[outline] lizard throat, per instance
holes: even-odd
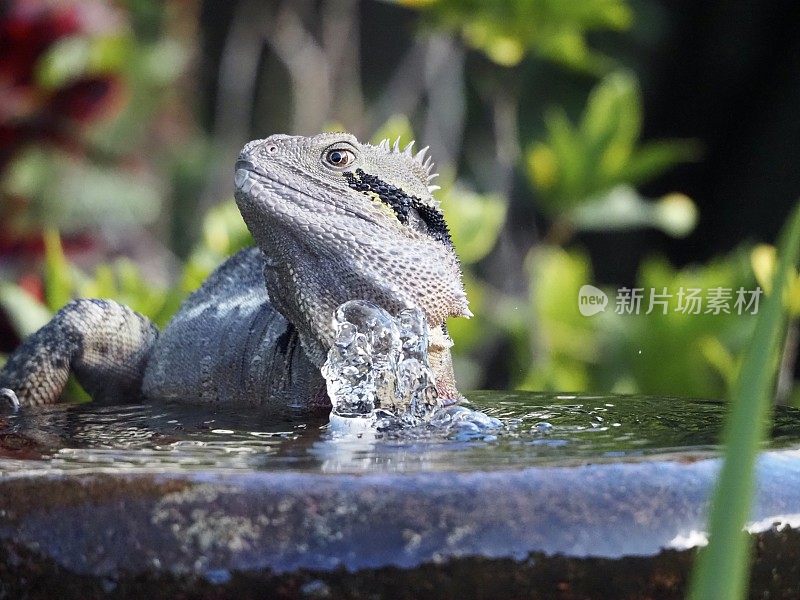
[[[393,211],[398,221],[404,225],[409,225],[409,214],[413,209],[427,226],[427,235],[451,248],[453,246],[448,227],[441,212],[435,208],[423,202],[420,198],[408,194],[402,189],[387,183],[376,176],[366,173],[361,169],[356,169],[355,174],[349,171],[342,173],[350,188],[363,193],[368,196],[375,196]]]

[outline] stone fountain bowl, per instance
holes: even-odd
[[[0,416],[0,598],[303,598],[682,598],[697,547],[705,544],[708,501],[720,463],[716,443],[725,405],[705,401],[625,396],[588,396],[479,392],[468,394],[474,407],[501,419],[506,426],[495,432],[417,430],[400,434],[337,434],[321,419],[238,408],[213,409],[187,405],[61,406]],[[758,460],[758,491],[748,530],[755,540],[752,597],[800,598],[800,409],[778,409],[771,438]]]

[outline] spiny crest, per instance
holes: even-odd
[[[429,145],[414,153],[412,151],[415,141],[413,140],[402,149],[400,146],[400,137],[398,137],[393,145],[389,139],[385,139],[380,142],[377,147],[385,152],[395,154],[404,158],[410,161],[413,169],[427,185],[428,189],[431,193],[441,188],[435,185],[429,185],[434,178],[438,177],[438,173],[433,173],[434,163],[431,156],[427,155]]]

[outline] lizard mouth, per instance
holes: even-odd
[[[258,196],[260,191],[269,194],[274,194],[276,189],[283,188],[312,201],[328,207],[332,205],[330,198],[335,198],[340,196],[344,193],[324,181],[316,180],[316,184],[323,192],[319,194],[314,194],[310,192],[292,184],[289,178],[272,174],[248,160],[241,159],[236,162],[234,181],[237,194]],[[358,218],[375,226],[382,226],[373,216],[365,212],[359,211],[341,203],[337,203],[336,207],[351,216]],[[330,191],[330,196],[326,197],[325,191]],[[268,186],[263,185],[268,182]]]
[[[251,173],[256,174],[257,170],[254,164],[249,161],[240,159],[235,162],[235,186],[237,190],[242,189],[242,187],[250,176]]]

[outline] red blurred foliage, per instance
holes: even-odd
[[[44,254],[45,247],[42,233],[37,233],[26,236],[12,236],[5,234],[0,228],[0,256],[40,256]],[[96,247],[96,243],[90,233],[78,233],[62,238],[63,251],[67,254],[86,252]]]
[[[53,43],[62,38],[79,32],[81,24],[77,7],[63,2],[57,6],[51,3],[27,0],[16,0],[7,5],[0,18],[0,78],[4,85],[20,86],[32,84],[35,67],[38,60]]]
[[[108,77],[86,77],[60,89],[53,95],[50,105],[52,111],[67,118],[84,123],[93,121],[105,115],[114,104],[114,100],[119,87],[117,78]]]
[[[73,150],[81,147],[81,141],[75,126],[89,123],[107,115],[116,104],[121,80],[113,75],[77,77],[58,89],[45,89],[37,85],[35,74],[39,62],[54,43],[68,36],[96,34],[98,27],[114,27],[116,21],[110,14],[98,15],[98,11],[107,10],[100,4],[75,1],[49,2],[45,0],[13,0],[0,4],[0,102],[0,171],[4,168],[23,145],[33,142],[55,143]]]
[[[44,285],[41,277],[31,273],[29,273],[22,276],[17,283],[20,287],[43,303],[45,299]]]
[[[111,74],[96,75],[78,74],[56,89],[40,87],[36,77],[40,62],[58,41],[70,36],[92,36],[113,34],[119,24],[118,14],[106,4],[81,0],[0,0],[0,175],[22,148],[31,143],[55,145],[69,152],[81,154],[85,149],[82,129],[87,125],[112,113],[121,103],[121,77]],[[0,256],[40,256],[43,244],[40,233],[12,231],[8,226],[11,215],[25,212],[29,199],[4,197],[0,214]],[[85,240],[75,241],[81,247]]]

